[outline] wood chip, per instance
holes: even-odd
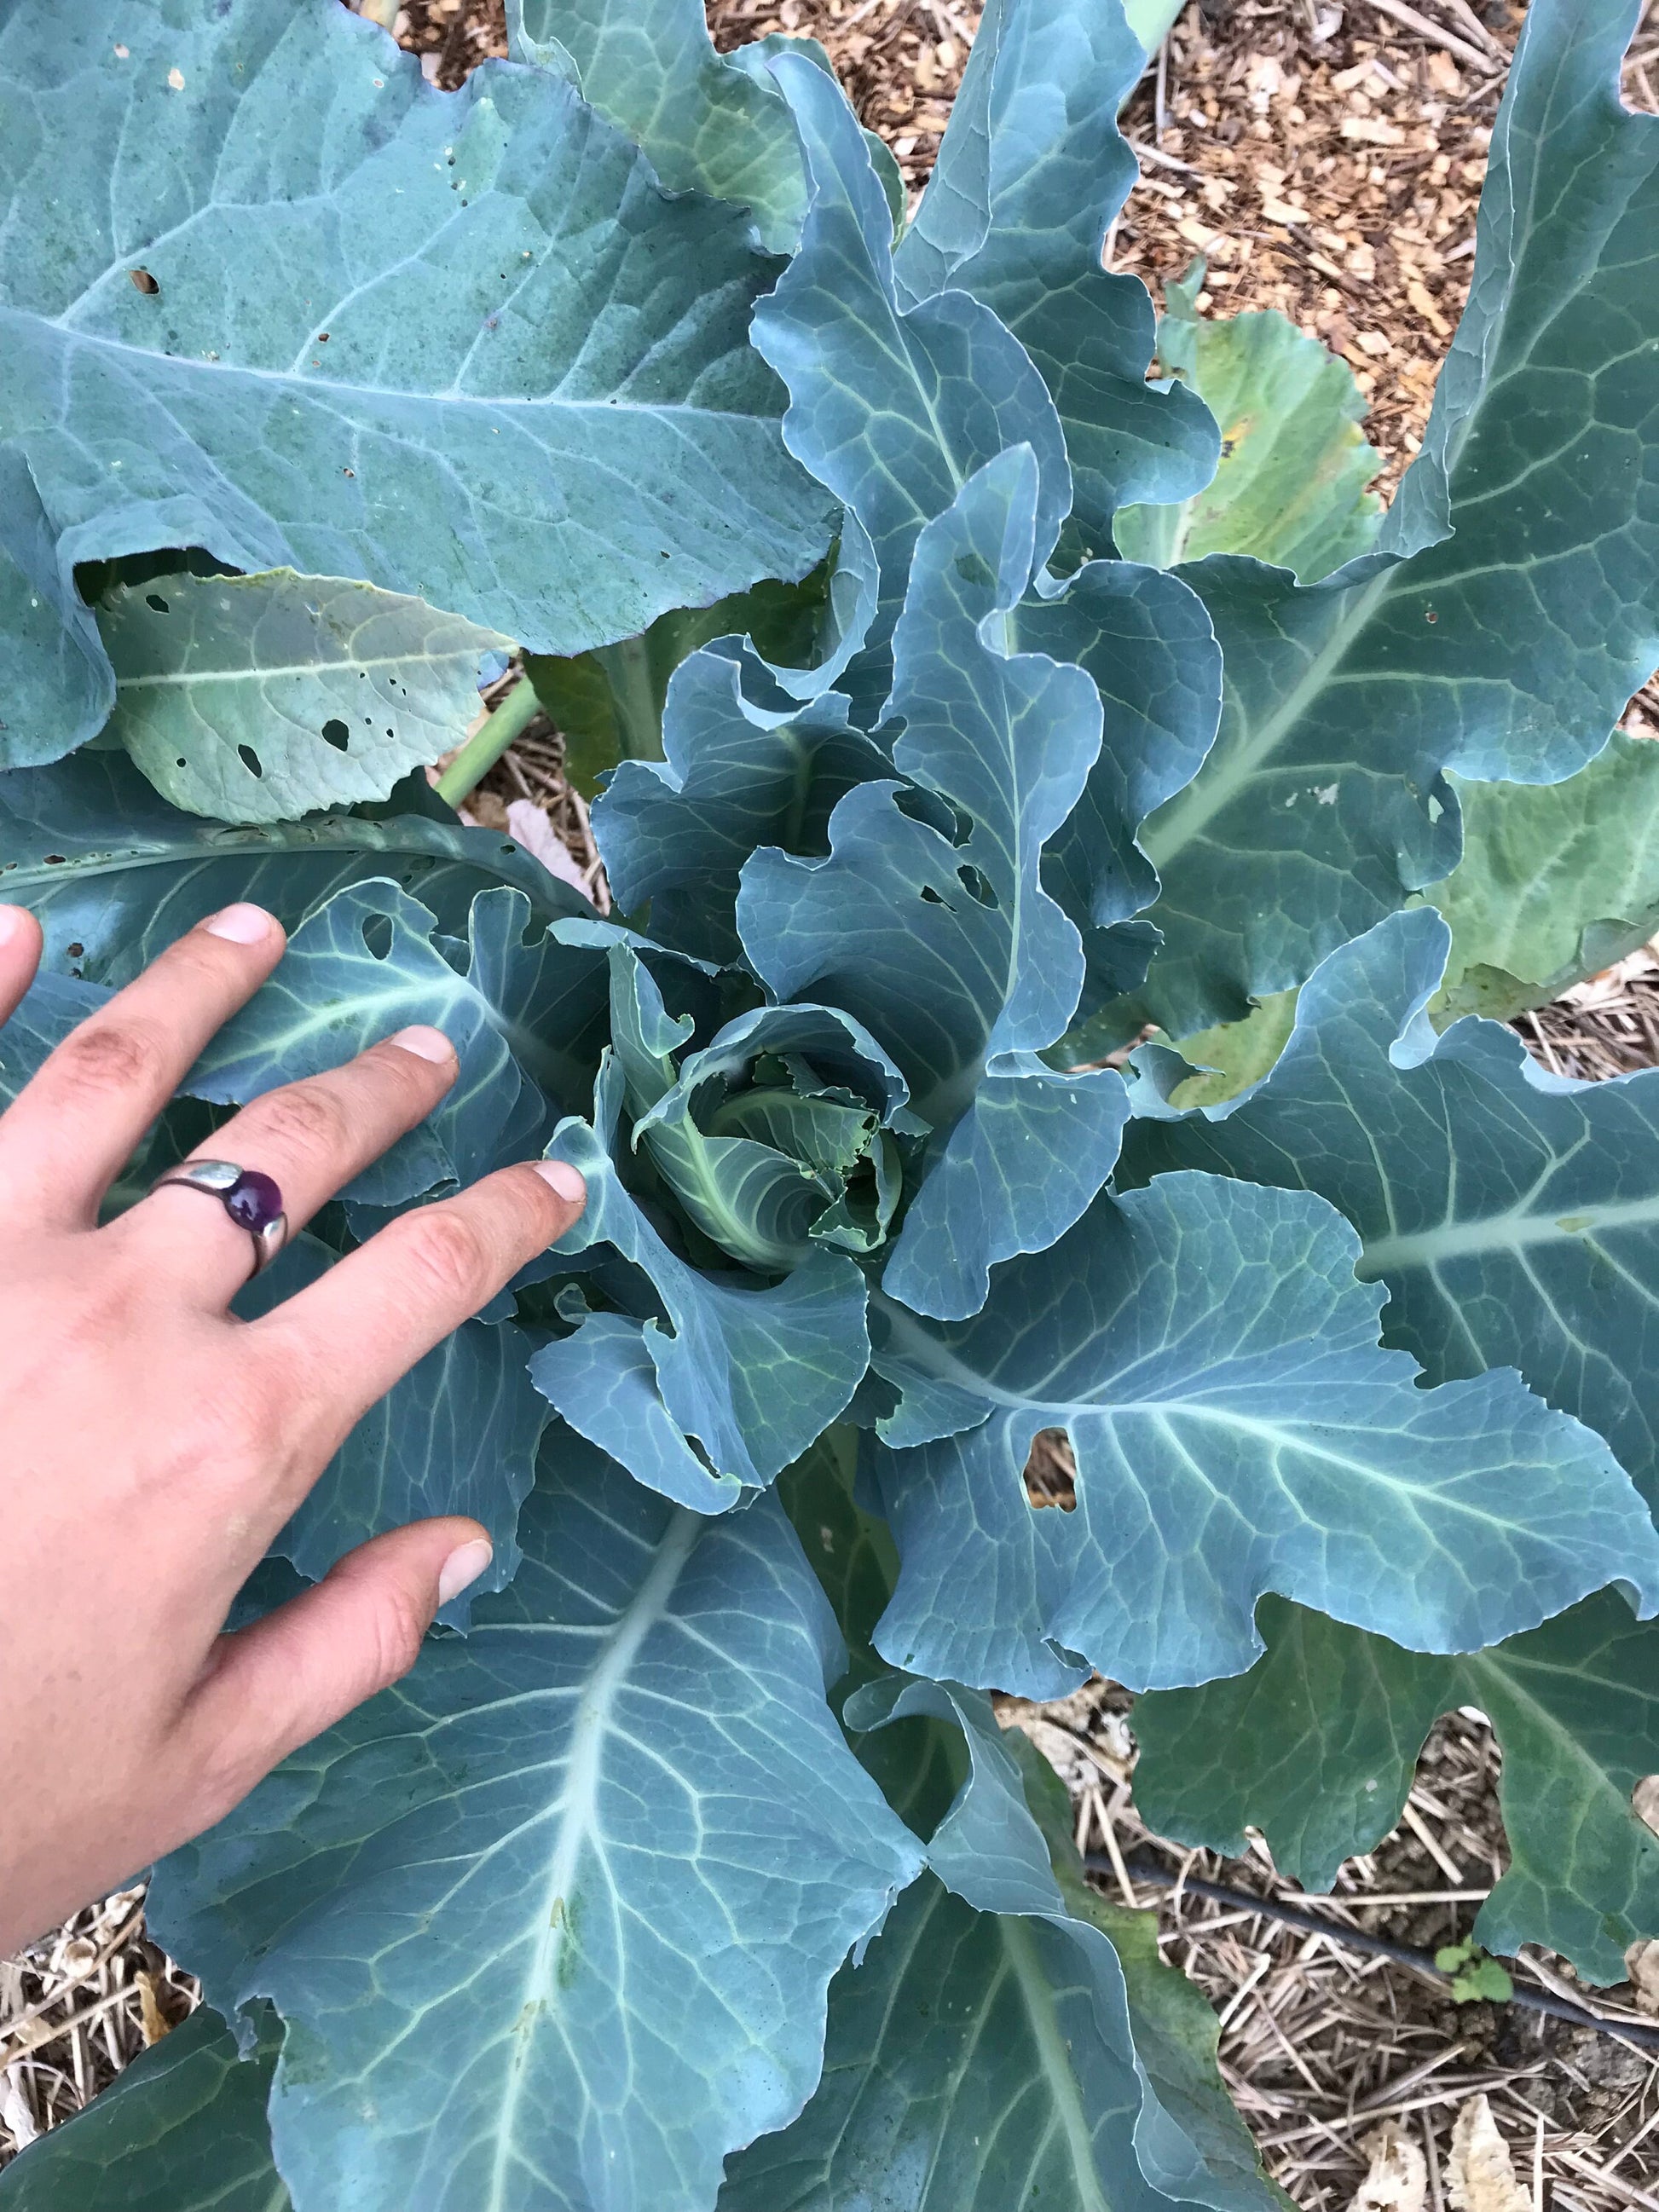
[[[1441,337],[1449,337],[1452,326],[1442,314],[1433,297],[1420,280],[1413,280],[1407,285],[1407,297],[1411,305]]]

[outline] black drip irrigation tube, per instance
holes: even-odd
[[[1352,1949],[1402,1964],[1448,1985],[1454,1978],[1436,1965],[1431,1954],[1352,1929],[1331,1917],[1298,1906],[1278,1902],[1202,1878],[1186,1877],[1164,1865],[1130,1859],[1124,1869],[1131,1881],[1183,1890],[1211,1900],[1328,1938]],[[1510,2002],[1547,2016],[1613,2036],[1647,2051],[1659,2052],[1659,2028],[1606,2018],[1515,1980]],[[1111,1858],[1103,1853],[1085,1853],[1085,1866],[1091,1873],[1115,1875],[1117,1870]]]

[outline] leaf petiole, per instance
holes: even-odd
[[[449,805],[459,808],[528,725],[539,708],[534,688],[527,678],[522,678],[455,754],[436,783],[437,794]]]

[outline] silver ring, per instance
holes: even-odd
[[[254,1249],[253,1276],[263,1271],[280,1254],[287,1239],[288,1224],[279,1186],[270,1176],[231,1162],[198,1158],[185,1162],[158,1175],[150,1188],[152,1191],[172,1186],[197,1189],[219,1200],[229,1218],[249,1235]]]

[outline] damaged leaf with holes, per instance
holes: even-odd
[[[319,808],[380,799],[403,777],[457,744],[480,711],[480,684],[500,672],[513,647],[507,637],[362,581],[301,576],[282,570],[255,575],[163,575],[147,584],[115,584],[96,608],[99,631],[116,675],[116,700],[105,738],[118,740],[159,793],[179,808],[211,818],[247,823],[286,821]]]
[[[817,47],[783,36],[718,56],[694,0],[538,0],[511,9],[514,57],[441,92],[372,24],[332,3],[19,0],[0,12],[0,894],[40,913],[44,973],[0,1041],[2,1097],[90,1010],[215,907],[258,899],[289,933],[277,974],[210,1045],[111,1196],[121,1206],[242,1101],[417,1020],[445,1027],[460,1064],[444,1104],[324,1208],[258,1295],[277,1303],[407,1212],[504,1163],[551,1154],[586,1178],[582,1220],[398,1387],[339,1453],[240,1602],[251,1618],[411,1516],[465,1510],[492,1531],[491,1584],[448,1609],[409,1678],[308,1746],[154,1875],[152,1924],[212,2008],[0,2176],[0,2208],[207,2201],[313,2212],[1008,2212],[1282,2203],[1222,2088],[1205,2003],[1084,1881],[1046,1780],[1000,1738],[988,1691],[1052,1696],[1101,1668],[1140,1695],[1141,1802],[1165,1832],[1231,1849],[1250,1824],[1311,1884],[1387,1826],[1436,1715],[1476,1704],[1504,1743],[1510,1858],[1476,1939],[1546,1943],[1604,1979],[1659,1928],[1654,1838],[1632,1808],[1651,1749],[1659,1118],[1647,1073],[1593,1090],[1545,1079],[1489,1021],[1651,925],[1643,764],[1608,736],[1659,641],[1659,126],[1616,100],[1634,0],[1534,0],[1493,137],[1470,297],[1422,452],[1379,524],[1346,374],[1285,325],[1152,302],[1100,254],[1136,168],[1114,121],[1146,58],[1115,0],[989,0],[930,185],[908,211]],[[540,702],[592,811],[608,908],[451,808]]]

